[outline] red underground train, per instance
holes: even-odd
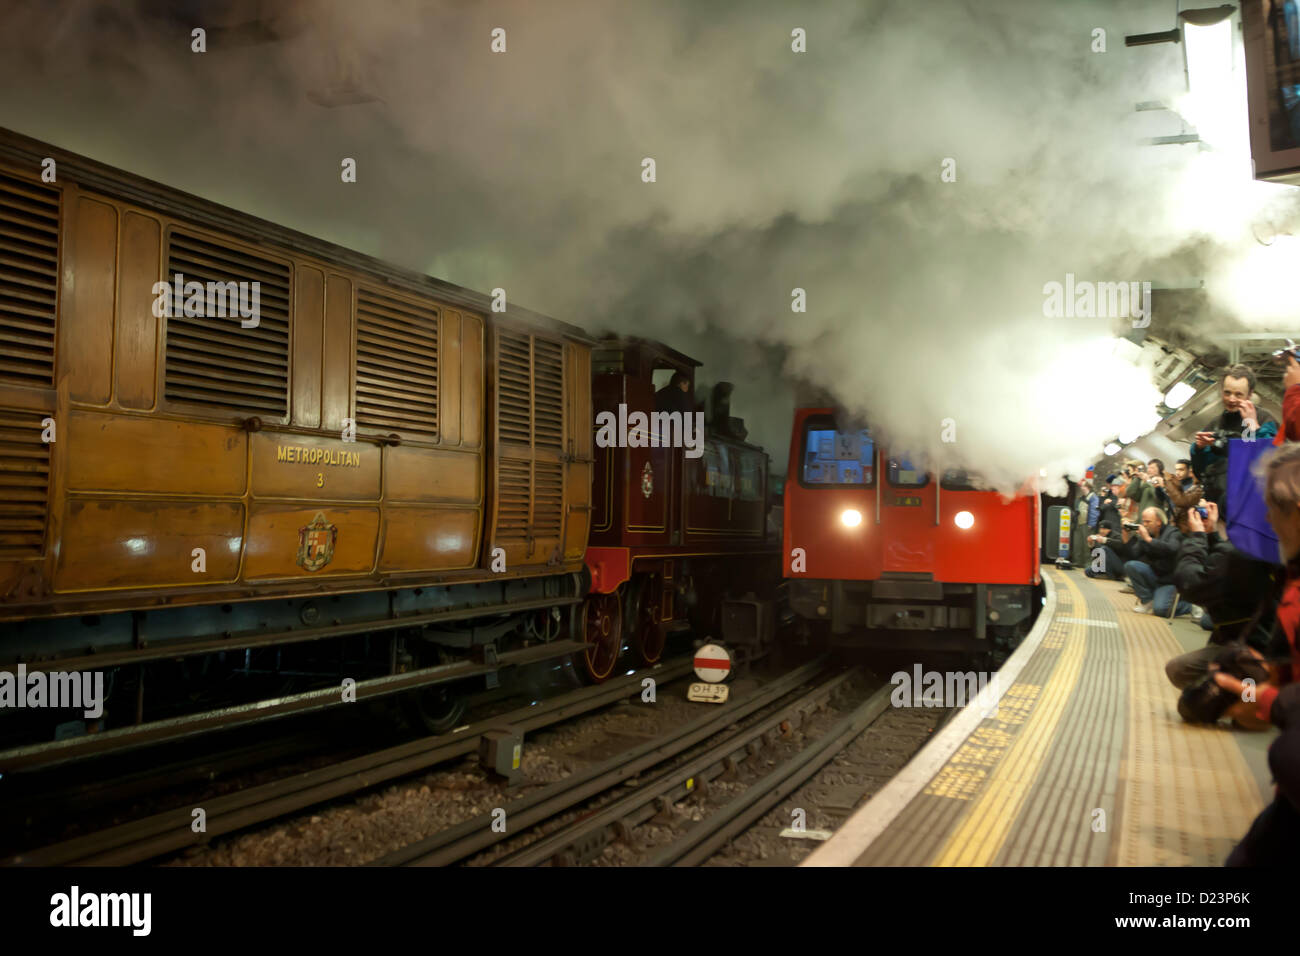
[[[798,408],[794,422],[784,503],[783,561],[791,609],[815,632],[829,634],[832,643],[942,650],[987,651],[998,660],[1019,642],[1030,626],[1039,573],[1039,497],[1028,487],[1011,500],[994,491],[980,490],[973,475],[958,469],[944,469],[938,480],[875,442],[870,429],[838,425],[833,408]]]

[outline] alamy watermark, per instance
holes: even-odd
[[[1076,279],[1073,273],[1067,273],[1064,284],[1052,280],[1043,286],[1044,301],[1043,315],[1050,318],[1131,318],[1133,328],[1145,328],[1150,325],[1151,311],[1151,282],[1095,282]]]
[[[37,671],[29,674],[25,664],[17,664],[16,673],[0,670],[0,709],[21,708],[83,709],[84,718],[95,719],[102,715],[104,699],[104,676],[102,671],[84,672]]]
[[[700,458],[704,452],[704,413],[660,412],[647,413],[640,411],[628,412],[627,405],[620,403],[617,412],[603,411],[596,415],[596,446],[603,448],[683,447],[687,458]]]
[[[159,318],[175,316],[213,318],[239,317],[241,327],[248,329],[259,327],[260,319],[260,281],[207,282],[185,281],[182,273],[175,273],[173,283],[162,281],[154,283],[152,292],[156,298],[153,305],[153,315]]]
[[[970,703],[979,703],[984,718],[997,716],[1000,694],[998,674],[985,672],[924,671],[918,662],[911,672],[899,671],[891,675],[890,683],[894,685],[890,700],[893,707],[926,707],[961,708]]]
[[[65,928],[88,927],[123,927],[131,929],[133,935],[138,937],[150,935],[152,894],[147,892],[105,893],[82,892],[78,885],[72,885],[69,892],[53,894],[50,899],[51,911],[49,920],[51,926]]]

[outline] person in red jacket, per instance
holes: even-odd
[[[1284,395],[1283,402],[1283,425],[1274,439],[1274,445],[1280,445],[1289,441],[1300,441],[1300,388],[1295,387],[1300,384],[1300,364],[1289,352],[1285,356],[1286,366],[1283,378]]]
[[[1278,727],[1282,732],[1269,747],[1268,762],[1276,785],[1275,799],[1258,817],[1226,862],[1230,866],[1253,866],[1292,863],[1300,849],[1300,646],[1297,642],[1300,629],[1300,444],[1288,444],[1268,458],[1264,480],[1268,519],[1278,537],[1282,557],[1286,560],[1286,582],[1276,617],[1275,639],[1264,658],[1270,673],[1269,680],[1255,688],[1220,670],[1214,677],[1219,685],[1242,699],[1227,712],[1242,722],[1257,721]],[[1288,386],[1288,397],[1296,390]]]

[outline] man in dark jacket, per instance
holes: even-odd
[[[694,409],[694,403],[692,399],[690,390],[691,386],[689,376],[682,372],[675,372],[672,376],[669,383],[655,393],[655,407],[658,412],[679,412],[685,415],[691,413]]]
[[[1221,396],[1224,409],[1213,429],[1197,432],[1191,447],[1190,459],[1194,473],[1200,478],[1205,489],[1205,497],[1218,505],[1222,516],[1227,517],[1224,502],[1229,441],[1252,437],[1257,440],[1272,441],[1278,430],[1278,423],[1266,410],[1256,408],[1251,399],[1256,383],[1255,373],[1247,366],[1238,364],[1227,369],[1222,377]]]
[[[1210,664],[1227,644],[1241,641],[1262,652],[1268,648],[1283,576],[1280,566],[1252,559],[1238,551],[1221,533],[1215,531],[1218,516],[1215,504],[1206,502],[1207,517],[1203,520],[1195,509],[1188,512],[1188,533],[1183,536],[1174,573],[1174,583],[1181,596],[1204,607],[1215,625],[1205,647],[1171,659],[1166,664],[1166,672],[1172,684],[1180,689],[1198,682],[1206,676]]]
[[[1122,521],[1117,502],[1123,493],[1125,482],[1119,476],[1111,475],[1099,504],[1097,525],[1094,534],[1089,535],[1087,540],[1091,558],[1085,572],[1086,576],[1119,580],[1123,579],[1125,563],[1128,557],[1127,548],[1123,546],[1121,539]]]
[[[1131,558],[1124,566],[1124,572],[1138,599],[1138,603],[1133,610],[1139,613],[1152,613],[1164,617],[1168,617],[1176,591],[1173,581],[1173,574],[1182,537],[1176,528],[1165,520],[1164,512],[1159,507],[1149,507],[1142,513],[1140,525],[1136,531],[1123,530],[1122,537]],[[1179,600],[1177,614],[1192,613],[1193,604]]]
[[[1287,558],[1285,590],[1277,610],[1277,639],[1264,659],[1269,662],[1270,679],[1256,688],[1220,670],[1214,678],[1220,686],[1241,698],[1227,713],[1239,719],[1245,713],[1282,730],[1269,748],[1269,766],[1276,785],[1275,799],[1254,821],[1249,831],[1227,860],[1228,866],[1292,865],[1300,848],[1300,640],[1300,502],[1300,445],[1286,446],[1269,460],[1265,481],[1269,523],[1277,534],[1283,555]]]

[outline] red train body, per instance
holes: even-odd
[[[964,472],[948,469],[939,477],[913,469],[905,458],[893,456],[872,439],[869,430],[839,431],[832,408],[804,408],[796,411],[784,501],[783,562],[793,611],[808,621],[823,623],[838,640],[857,643],[958,648],[997,638],[981,647],[1014,643],[1031,618],[1033,591],[1040,581],[1038,540],[1039,500],[1036,494],[1021,494],[1009,500],[997,492],[977,490]]]
[[[585,560],[593,581],[586,609],[589,676],[600,680],[613,671],[624,639],[640,662],[655,662],[661,655],[668,632],[690,628],[701,638],[721,633],[724,597],[744,589],[756,591],[779,580],[777,544],[767,530],[769,458],[761,448],[723,433],[720,422],[707,422],[690,453],[656,417],[656,388],[678,372],[690,379],[687,395],[694,395],[694,371],[701,363],[661,344],[636,338],[608,337],[593,350],[593,405],[597,429],[591,531]],[[626,446],[600,440],[602,414],[627,436]]]

